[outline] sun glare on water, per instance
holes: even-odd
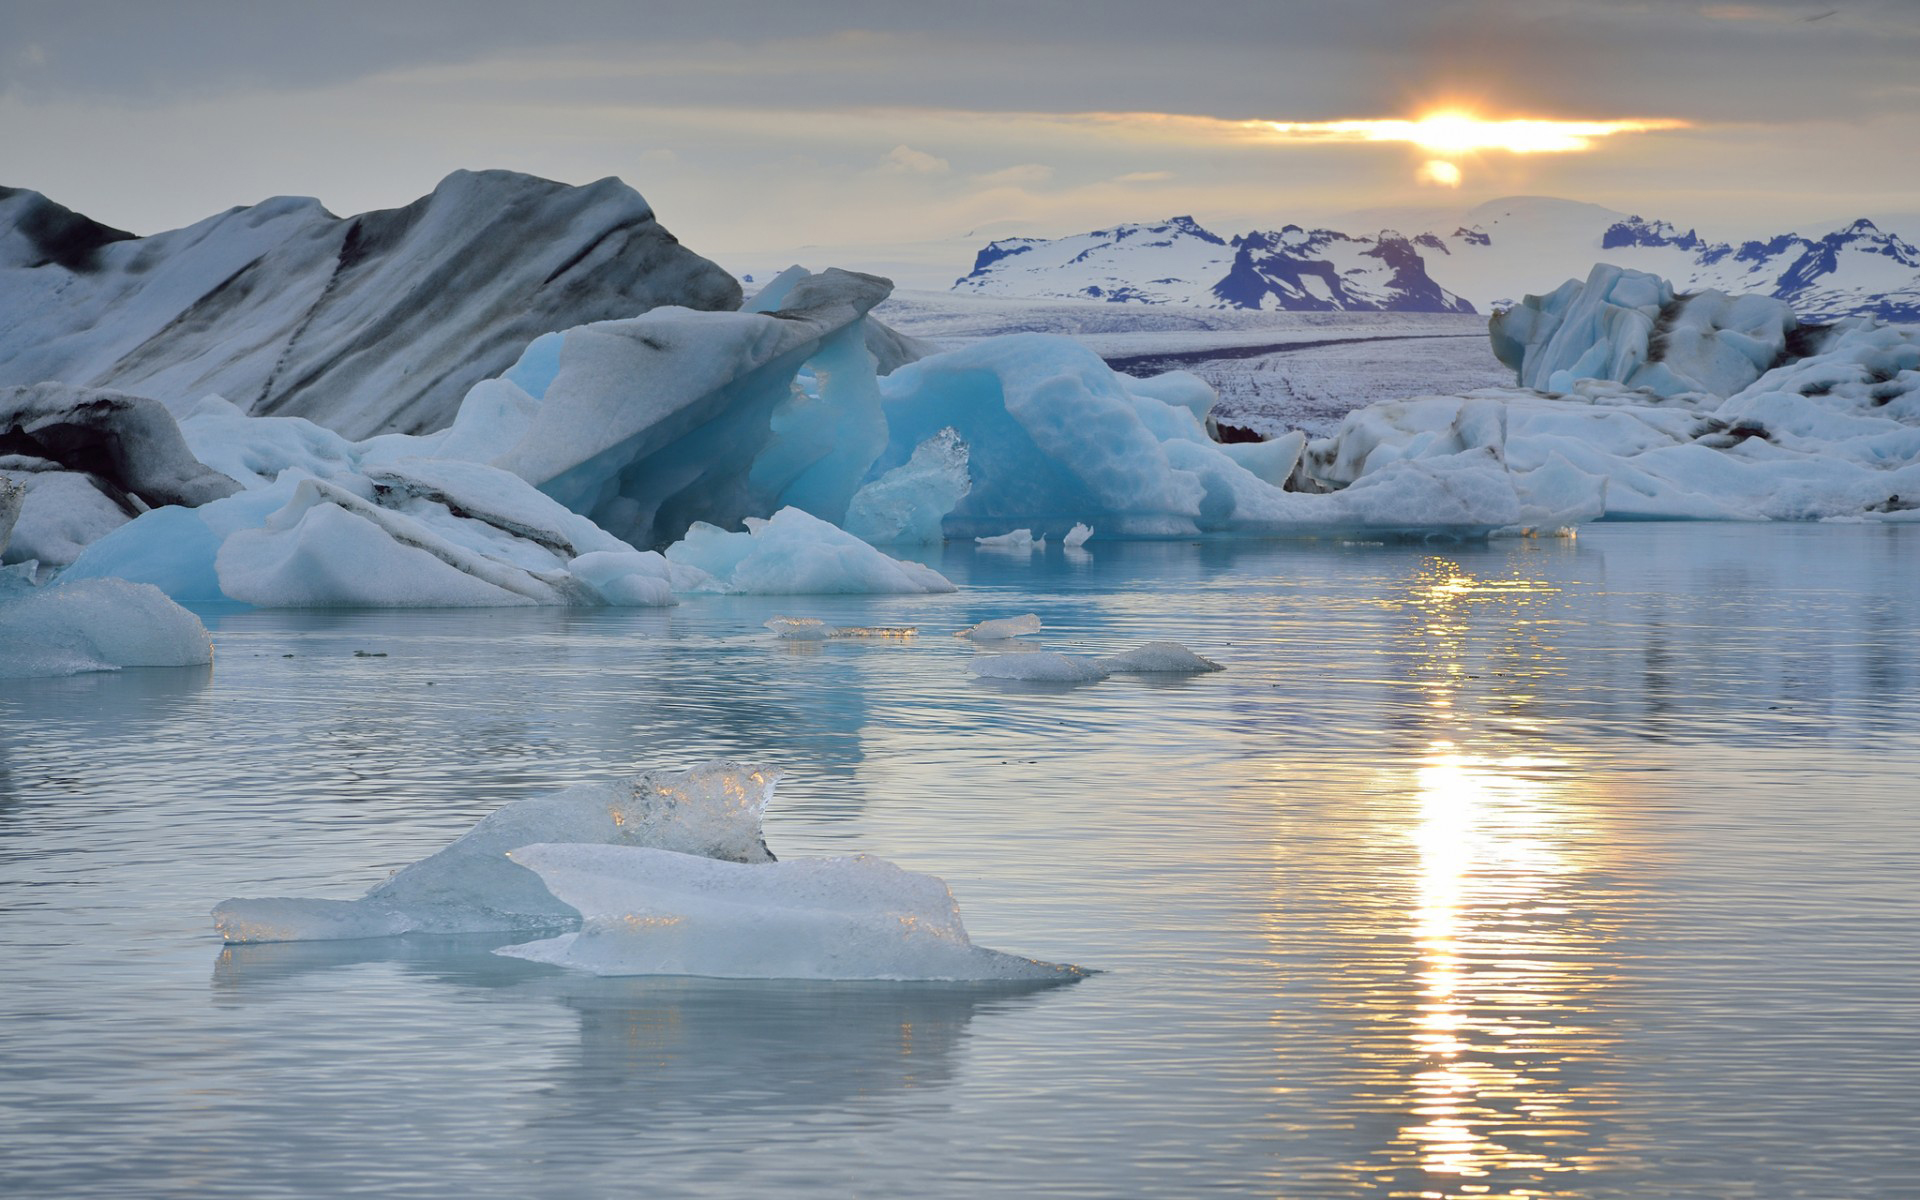
[[[1276,141],[1311,143],[1403,143],[1428,155],[1415,176],[1420,182],[1457,188],[1464,178],[1460,160],[1488,153],[1531,154],[1577,153],[1593,149],[1597,140],[1618,135],[1688,128],[1688,122],[1671,118],[1647,118],[1600,120],[1564,120],[1529,118],[1485,119],[1463,111],[1440,111],[1414,119],[1390,118],[1341,120],[1320,122],[1259,122]]]

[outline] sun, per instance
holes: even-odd
[[[1620,135],[1690,128],[1689,122],[1675,118],[1627,118],[1572,120],[1524,117],[1489,119],[1464,110],[1442,109],[1414,118],[1370,118],[1315,122],[1259,121],[1272,141],[1314,143],[1400,143],[1410,145],[1427,156],[1415,175],[1420,182],[1458,188],[1464,178],[1460,160],[1490,153],[1523,155],[1577,153],[1592,150],[1599,140]]]

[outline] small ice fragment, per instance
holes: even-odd
[[[1093,528],[1083,523],[1076,523],[1063,538],[1063,545],[1068,548],[1080,548],[1093,535]]]
[[[783,640],[812,641],[825,640],[833,632],[818,618],[796,618],[777,616],[764,621],[763,625]]]
[[[1088,683],[1104,679],[1109,672],[1098,660],[1052,652],[1040,651],[1027,653],[980,655],[969,661],[969,669],[976,675],[986,678],[1031,682],[1060,683]]]
[[[1155,641],[1128,652],[1099,658],[1094,661],[1108,673],[1199,673],[1225,670],[1221,664],[1198,655],[1180,643],[1168,641]]]
[[[1030,552],[1036,548],[1036,543],[1031,529],[1018,529],[999,535],[975,538],[976,545],[984,548]],[[1039,544],[1044,545],[1044,537]]]
[[[986,620],[959,632],[956,636],[967,637],[977,641],[1000,640],[1039,632],[1042,626],[1040,618],[1035,614],[1030,613],[1014,617]]]
[[[827,636],[834,639],[898,639],[903,640],[917,635],[917,627],[909,626],[890,627],[886,626],[858,626],[854,627],[834,627]]]

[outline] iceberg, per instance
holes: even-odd
[[[1824,520],[1914,521],[1920,508],[1920,332],[1858,318],[1826,326],[1800,326],[1777,300],[1712,293],[1676,297],[1667,282],[1642,273],[1597,267],[1585,285],[1574,282],[1492,319],[1495,347],[1527,386],[1381,403],[1349,414],[1333,437],[1309,443],[1297,469],[1301,479],[1344,496],[1407,465],[1457,463],[1477,454],[1499,467],[1514,491],[1515,528],[1551,529],[1593,519]]]
[[[1083,974],[1075,968],[1022,958],[972,945],[951,892],[941,880],[865,855],[746,865],[644,847],[593,845],[533,844],[511,851],[510,860],[538,874],[548,891],[582,914],[581,929],[549,939],[501,948],[494,953],[604,975],[691,975],[734,978],[972,981],[1066,979]]]
[[[1084,546],[1087,541],[1092,537],[1094,531],[1091,527],[1083,523],[1076,522],[1063,537],[1063,545],[1069,549],[1077,549]]]
[[[682,540],[665,551],[668,562],[701,570],[715,581],[713,587],[693,589],[772,595],[851,593],[939,593],[956,591],[953,584],[931,568],[890,557],[843,530],[796,508],[785,508],[764,520],[747,518],[745,532],[730,532],[705,523],[696,523]]]
[[[201,666],[212,663],[211,641],[201,621],[152,586],[115,579],[60,581],[37,587],[27,578],[24,565],[0,570],[0,677],[49,677],[133,667]]]
[[[942,521],[972,487],[968,471],[969,447],[952,428],[944,428],[917,445],[906,463],[887,471],[858,489],[849,501],[844,529],[875,545],[931,544],[943,541]]]
[[[505,857],[508,850],[537,842],[639,846],[742,863],[773,862],[760,831],[763,813],[779,777],[778,772],[732,761],[714,760],[683,771],[648,772],[624,783],[583,785],[509,804],[486,817],[444,849],[401,870],[356,901],[291,898],[229,899],[212,910],[216,927],[226,942],[300,941],[379,937],[415,932],[435,934],[565,928],[577,921],[577,911],[551,894],[537,876]]]

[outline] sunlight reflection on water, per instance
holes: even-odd
[[[0,685],[0,1058],[0,1172],[24,1194],[299,1195],[344,1191],[591,1196],[645,1182],[649,1194],[1186,1196],[1201,1191],[1298,1197],[1884,1197],[1920,1175],[1910,1134],[1920,1115],[1915,775],[1920,771],[1920,542],[1913,529],[1598,528],[1573,541],[1462,547],[1103,546],[1026,561],[952,548],[938,564],[968,587],[953,597],[712,598],[664,612],[214,613],[216,668]],[[490,955],[487,938],[216,948],[205,909],[233,894],[354,895],[509,799],[712,754],[752,755],[788,772],[767,828],[781,856],[868,851],[946,877],[981,943],[1102,971],[1062,991],[591,979]],[[1047,648],[1098,654],[1170,637],[1227,664],[1222,675],[1062,688],[992,687],[968,675],[962,625],[1039,611]],[[780,643],[759,626],[776,613],[920,636]]]

